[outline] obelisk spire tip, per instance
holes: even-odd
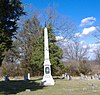
[[[45,22],[45,28],[46,26],[46,20]]]

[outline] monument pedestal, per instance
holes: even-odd
[[[41,80],[42,84],[43,85],[54,85],[54,81],[51,75],[44,75],[43,78],[42,82]]]
[[[54,85],[54,81],[52,76],[51,73],[51,64],[49,60],[50,59],[46,59],[44,62],[44,75],[42,81],[42,85]]]

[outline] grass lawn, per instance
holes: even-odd
[[[40,84],[41,78],[35,78],[30,81],[24,82],[26,81],[20,80],[12,80],[8,82],[0,81],[0,95],[100,95],[100,80],[79,80],[79,79],[68,81],[67,80],[55,79],[55,81],[56,81],[54,86],[44,86],[46,87],[40,86]],[[26,90],[27,88],[27,92]]]

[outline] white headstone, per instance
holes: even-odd
[[[64,79],[65,77],[65,75],[63,73],[61,79]]]
[[[97,81],[99,78],[100,77],[96,74],[95,73],[94,77]]]
[[[28,73],[28,80],[30,80],[30,73]]]
[[[81,73],[80,75],[80,79],[84,80],[82,79],[84,79],[84,74]]]
[[[67,80],[70,80],[70,76],[68,74],[67,76]]]
[[[24,90],[27,92],[28,92],[32,91],[29,89]]]

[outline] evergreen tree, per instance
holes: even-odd
[[[29,64],[30,66],[30,62],[32,58],[32,54],[33,46],[35,46],[35,45],[38,40],[37,40],[40,34],[39,30],[40,31],[41,31],[40,26],[40,24],[37,18],[36,17],[35,15],[32,20],[29,19],[25,21],[24,25],[23,23],[23,27],[21,31],[21,32],[18,33],[18,36],[16,41],[17,43],[18,50],[20,53],[19,54],[21,66],[23,73],[29,73],[31,70]]]
[[[62,64],[60,61],[62,57],[63,52],[61,48],[60,47],[56,45],[56,39],[54,33],[53,35],[52,25],[50,24],[49,23],[48,30],[49,44],[49,49],[50,57],[50,61],[52,65],[51,64],[52,68],[52,74],[55,75],[59,75],[63,72],[64,68],[63,62]]]
[[[17,21],[18,21],[20,16],[25,14],[25,11],[24,13],[23,8],[21,0],[0,0],[0,65],[1,65],[6,53],[12,46],[12,38],[14,38],[18,27],[17,25]]]
[[[31,59],[32,57],[30,67],[31,67],[33,75],[41,75],[43,73],[43,69],[44,55],[44,51],[43,53],[44,49],[43,44],[44,40],[43,36],[43,32],[42,32],[40,36],[36,38],[34,38],[34,41],[32,53],[32,55]],[[42,31],[44,30],[40,30]]]

